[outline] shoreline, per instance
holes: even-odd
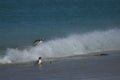
[[[72,59],[70,60],[75,59],[80,59],[92,57],[97,56],[95,57],[99,56],[97,57],[102,56],[100,57],[104,56],[108,56],[116,54],[119,54],[120,52],[120,50],[109,50],[109,51],[95,52],[84,54],[76,55],[63,57],[59,57],[49,58],[43,58],[43,61],[46,62],[53,62],[51,61],[55,62],[53,61],[67,60],[69,60]],[[12,63],[1,63],[0,66],[3,65],[13,65],[16,64],[14,65],[27,64],[32,64],[33,62],[33,64],[37,61],[29,61],[27,62]]]
[[[83,80],[118,80],[120,79],[119,74],[120,76],[120,68],[119,70],[120,64],[120,54],[113,54],[115,53],[111,54],[107,56],[93,56],[95,55],[84,56],[70,57],[61,59],[53,60],[51,64],[49,61],[46,61],[42,64],[44,65],[34,65],[33,62],[21,64],[17,64],[3,65],[1,66],[0,64],[0,78],[3,80],[8,80],[7,76],[6,78],[5,76],[9,75],[9,79],[16,80],[21,80],[19,79],[26,80],[33,80],[39,79],[46,80],[51,80],[55,79],[56,80],[60,79],[65,80],[76,80],[74,79]]]

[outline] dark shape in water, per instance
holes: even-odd
[[[96,56],[107,56],[109,54],[103,53],[99,54],[94,55]]]
[[[40,39],[36,40],[33,42],[34,47],[35,46],[40,45],[43,41]]]

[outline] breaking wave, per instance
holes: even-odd
[[[83,54],[89,54],[94,52],[98,52],[112,50],[120,50],[120,29],[109,29],[111,30],[100,31],[96,31],[83,34],[74,34],[64,38],[60,38],[53,40],[52,40],[45,42],[38,46],[32,46],[28,48],[22,49],[23,50],[15,48],[9,48],[6,50],[6,54],[2,57],[0,59],[0,63],[4,63],[2,64],[9,63],[14,63],[25,62],[37,60],[36,59],[40,56],[44,57],[42,58],[47,58],[62,57],[78,55]]]

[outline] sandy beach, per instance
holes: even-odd
[[[110,55],[102,56],[91,55],[81,56],[77,56],[64,58],[58,59],[51,61],[45,61],[43,65],[39,66],[34,64],[33,62],[21,64],[12,64],[0,65],[0,79],[3,80],[39,80],[37,79],[42,80],[120,80],[120,57],[120,52],[116,51],[117,52],[113,51],[115,52],[105,52],[105,53]]]

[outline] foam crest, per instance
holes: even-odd
[[[41,45],[34,47],[35,46],[28,48],[26,48],[22,50],[15,48],[17,49],[8,48],[6,51],[6,53],[3,58],[2,56],[0,59],[0,63],[12,63],[25,62],[32,61],[36,60],[39,56],[43,56],[41,57],[46,58],[63,57],[76,55],[85,54],[86,54],[94,52],[104,51],[113,50],[120,50],[120,39],[119,35],[120,33],[120,29],[110,29],[112,30],[102,31],[97,31],[91,32],[84,34],[77,34],[71,35],[65,38],[61,38],[53,40],[51,40],[47,42],[44,43],[44,41]]]

